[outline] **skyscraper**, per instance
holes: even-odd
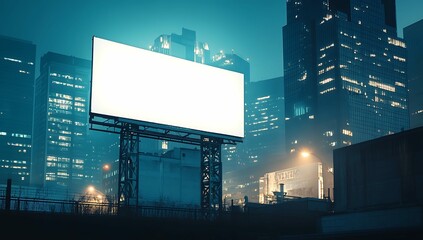
[[[243,200],[243,196],[248,196],[250,201],[258,202],[259,191],[259,179],[266,171],[269,165],[279,165],[274,163],[280,160],[285,153],[284,134],[284,116],[283,77],[279,77],[260,81],[250,82],[248,85],[245,103],[246,108],[245,119],[245,137],[244,141],[239,147],[230,145],[226,146],[227,150],[232,150],[231,154],[238,153],[234,157],[222,150],[222,155],[227,157],[224,170],[224,195],[233,199],[238,203]]]
[[[196,39],[196,32],[182,27],[182,34],[180,35],[174,33],[170,34],[163,34],[156,38],[152,47],[151,45],[151,50],[165,54],[188,60],[200,63],[206,64],[210,63],[210,52],[209,47],[207,43],[199,42]]]
[[[84,59],[48,52],[41,58],[40,75],[36,80],[35,85],[34,120],[32,164],[31,175],[31,183],[36,186],[53,187],[66,187],[74,191],[79,191],[92,180],[93,176],[88,155],[89,148],[87,138],[89,106],[89,93],[91,73],[91,62]]]
[[[286,142],[288,151],[295,153],[305,147],[330,165],[333,149],[401,131],[408,128],[407,90],[405,46],[404,42],[397,37],[395,7],[395,0],[383,0],[379,1],[369,0],[287,0],[287,25],[283,27],[286,127]]]
[[[31,150],[32,122],[34,82],[36,46],[30,42],[4,36],[0,36],[0,183],[6,184],[7,179],[11,179],[13,184],[20,185],[28,185],[29,181]]]
[[[282,155],[285,153],[284,124],[284,104],[283,77],[278,77],[276,78],[268,79],[250,83],[249,85],[246,103],[246,120],[247,124],[246,129],[246,135],[244,144],[249,157],[248,162],[253,163],[271,160],[269,156]]]
[[[404,28],[404,38],[406,42],[407,46],[407,73],[409,88],[409,101],[410,123],[410,127],[414,128],[416,127],[423,126],[423,60],[423,19]]]

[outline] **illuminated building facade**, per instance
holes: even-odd
[[[310,148],[331,166],[332,153],[333,149],[401,131],[409,127],[407,100],[406,51],[404,42],[397,37],[395,7],[395,0],[350,0],[346,1],[336,0],[287,0],[287,25],[283,27],[284,45],[284,63],[285,83],[286,137],[287,151],[296,152],[304,147]]]
[[[413,128],[423,126],[423,58],[423,19],[404,28],[404,38],[406,42],[407,48],[407,73],[409,88],[409,101],[410,123],[410,127]]]
[[[13,185],[29,185],[31,151],[32,122],[33,102],[33,90],[35,70],[35,62],[36,46],[30,42],[4,36],[0,36],[0,183],[5,184],[7,179],[11,179]]]
[[[276,196],[275,192],[281,192],[280,184],[283,184],[284,196],[286,192],[286,198],[293,197],[297,198],[300,197],[307,197],[324,199],[323,176],[323,170],[322,163],[318,162],[313,162],[296,167],[265,173],[264,176],[260,177],[259,203],[267,204],[276,202]]]
[[[31,184],[36,186],[55,187],[64,187],[76,191],[80,191],[92,180],[93,176],[90,172],[91,167],[88,155],[89,148],[87,139],[89,106],[89,93],[91,73],[91,62],[84,59],[48,52],[41,58],[40,75],[36,80],[35,85],[34,120],[32,164],[31,175]]]

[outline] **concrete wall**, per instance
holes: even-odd
[[[169,152],[163,156],[145,155],[140,156],[139,200],[141,204],[154,205],[189,207],[199,206],[200,200],[200,151],[192,149],[181,149],[177,148]]]
[[[337,212],[394,207],[409,205],[423,204],[423,160],[423,128],[416,128],[410,130],[334,150],[334,191],[335,211]]]

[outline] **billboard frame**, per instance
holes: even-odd
[[[235,137],[205,132],[183,128],[151,123],[143,122],[135,120],[115,117],[110,117],[102,115],[90,113],[89,124],[90,125],[89,129],[106,132],[119,134],[126,123],[137,126],[133,131],[141,136],[139,137],[183,143],[195,145],[200,145],[202,136],[215,139],[221,139],[222,144],[228,144],[235,145],[243,142],[243,139]]]
[[[200,146],[201,156],[200,173],[201,171],[201,193],[200,207],[204,212],[206,218],[215,218],[222,209],[222,171],[221,148],[222,144],[236,145],[238,143],[242,143],[244,137],[240,137],[221,134],[168,125],[99,114],[91,112],[92,92],[92,77],[91,75],[90,90],[89,129],[99,131],[120,134],[119,168],[118,203],[118,214],[124,213],[133,205],[138,206],[139,166],[139,143],[141,137],[182,143]],[[94,35],[92,41],[92,56],[94,56]],[[93,61],[91,61],[92,67],[93,69]],[[204,92],[206,95],[211,93]]]
[[[199,130],[176,126],[133,119],[123,118],[124,117],[106,115],[92,112],[92,97],[93,71],[91,71],[89,113],[89,124],[91,125],[90,129],[93,129],[97,126],[105,126],[110,128],[112,130],[105,130],[114,133],[118,133],[116,130],[121,127],[123,123],[135,124],[140,126],[142,137],[165,140],[180,142],[180,141],[184,142],[201,143],[201,136],[204,136],[213,138],[222,139],[223,144],[234,144],[243,142],[244,137],[241,137]],[[92,38],[92,56],[94,56],[94,39],[97,38],[109,41],[111,41],[107,39],[94,36]],[[92,57],[91,66],[92,70],[94,66],[94,60]],[[206,66],[217,68],[213,66],[208,65]],[[245,124],[245,115],[243,123]],[[242,113],[245,114],[245,109]],[[225,69],[220,69],[223,70],[230,71]],[[126,46],[135,47],[130,45]],[[121,44],[123,43],[115,42]],[[245,132],[245,125],[244,129]]]

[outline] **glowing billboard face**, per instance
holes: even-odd
[[[169,126],[174,126],[206,132],[244,138],[244,91],[243,74],[197,63],[99,38],[93,37],[91,104],[91,113],[123,118]]]

